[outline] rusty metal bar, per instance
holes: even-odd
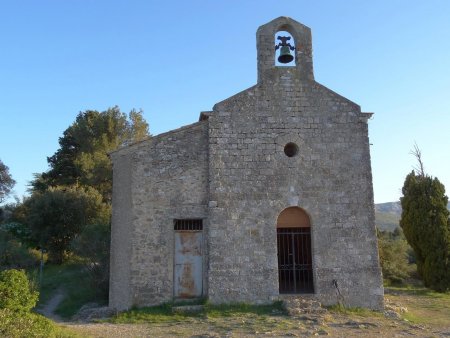
[[[311,244],[311,239],[310,228],[277,228],[277,249],[278,255],[279,283],[280,293],[310,293],[314,292],[313,288],[313,284]]]
[[[174,230],[177,231],[199,231],[203,230],[203,224],[202,219],[175,219],[174,222]]]

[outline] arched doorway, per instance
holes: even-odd
[[[311,239],[311,227],[309,217],[305,211],[298,207],[290,207],[283,210],[280,214],[277,221],[277,244],[278,262],[279,290],[280,294],[309,293],[314,293],[313,281]]]

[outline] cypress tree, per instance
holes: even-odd
[[[445,186],[437,179],[425,174],[423,168],[419,153],[418,157],[420,166],[417,174],[413,171],[407,175],[402,191],[404,196],[401,199],[402,213],[400,225],[408,242],[415,252],[418,272],[427,287],[440,292],[444,292],[450,289],[450,227],[449,212],[447,208],[448,198],[445,194]]]

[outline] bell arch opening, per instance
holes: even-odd
[[[274,37],[275,39],[275,66],[282,67],[291,67],[296,65],[295,50],[295,42],[293,37],[288,31],[282,28],[276,32]]]
[[[309,216],[304,210],[298,207],[290,207],[283,210],[278,217],[277,222],[277,246],[278,264],[279,294],[295,294],[314,293],[312,263],[311,230],[311,225]]]

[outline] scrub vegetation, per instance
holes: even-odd
[[[0,272],[0,336],[5,337],[60,337],[75,336],[73,333],[57,326],[50,320],[31,311],[36,304],[39,294],[32,286],[23,270],[10,269]]]

